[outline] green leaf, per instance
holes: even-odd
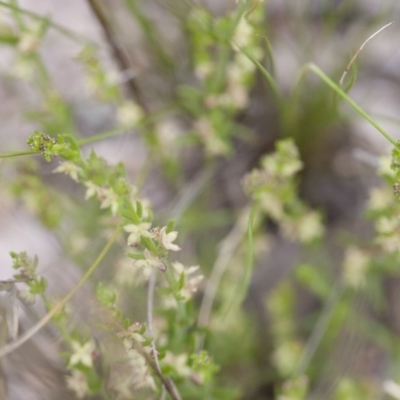
[[[173,231],[174,229],[175,222],[174,220],[170,220],[167,225],[166,232],[167,234]]]
[[[109,307],[113,307],[114,306],[117,299],[117,295],[115,291],[113,289],[109,288],[102,283],[101,282],[97,284],[96,292],[96,296],[100,303],[104,305]]]
[[[296,276],[299,282],[306,287],[313,293],[322,299],[326,298],[330,292],[331,288],[331,283],[327,277],[325,277],[319,269],[309,264],[300,264],[295,271]]]

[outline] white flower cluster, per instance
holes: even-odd
[[[364,286],[366,282],[366,278],[368,270],[369,262],[369,257],[362,250],[355,247],[351,247],[346,250],[345,257],[343,263],[343,279],[346,285],[351,287],[356,288]]]
[[[118,126],[130,128],[134,127],[137,123],[144,115],[142,110],[136,103],[129,101],[125,101],[118,109],[116,118]]]
[[[185,269],[184,265],[178,262],[174,262],[172,265],[174,273],[177,279],[182,282],[181,287],[179,294],[184,301],[190,299],[197,290],[200,283],[203,280],[204,276],[200,274],[198,274],[199,266],[192,266]]]
[[[145,359],[135,348],[134,341],[142,345],[142,349],[150,355],[151,353],[151,348],[147,346],[143,346],[145,339],[141,332],[142,325],[138,324],[132,324],[126,331],[119,335],[119,336],[123,337],[123,344],[128,360],[128,364],[131,370],[130,379],[130,384],[133,388],[138,389],[143,387],[147,387],[155,390],[156,386]]]
[[[298,198],[295,179],[297,173],[301,170],[302,165],[297,148],[291,140],[283,140],[277,143],[277,149],[276,153],[265,156],[261,161],[261,168],[254,170],[244,178],[244,188],[252,198],[260,205],[263,212],[269,217],[279,223],[281,231],[287,238],[305,243],[309,243],[322,236],[324,230],[321,215],[317,212],[311,210]]]
[[[53,173],[63,173],[67,175],[76,182],[79,182],[79,175],[82,171],[82,168],[78,166],[74,163],[70,161],[61,161],[58,166],[58,167],[53,170]]]
[[[79,370],[79,367],[93,368],[93,357],[95,349],[94,343],[91,340],[83,344],[77,341],[73,341],[71,344],[72,350],[73,351],[69,359],[68,368],[71,369],[71,373],[66,377],[66,382],[67,386],[70,390],[74,392],[78,399],[82,399],[91,393],[87,381],[87,376]]]
[[[161,228],[157,227],[155,228],[151,228],[151,222],[142,222],[138,224],[128,224],[123,227],[124,230],[129,233],[127,240],[128,247],[137,247],[141,242],[142,238],[148,238],[157,242],[162,251],[178,251],[182,249],[173,242],[177,239],[178,231],[173,231],[167,232],[167,227],[165,226]],[[136,268],[141,269],[143,277],[148,280],[152,272],[153,268],[157,268],[162,271],[166,271],[166,266],[162,260],[162,255],[154,255],[146,248],[143,253],[143,256],[138,258],[133,261],[133,264]]]

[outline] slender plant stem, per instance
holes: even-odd
[[[243,48],[236,45],[245,56],[249,58],[258,68],[264,77],[268,82],[271,88],[272,92],[272,94],[278,106],[282,106],[282,97],[275,79],[272,74],[263,67],[260,62],[256,59],[247,51]]]
[[[99,133],[94,135],[77,141],[77,144],[81,146],[96,142],[107,139],[112,137],[117,136],[124,134],[130,130],[135,128],[137,126],[133,126],[131,127],[127,127],[114,129],[109,131]]]
[[[0,7],[7,8],[11,10],[28,16],[34,19],[42,21],[46,20],[51,27],[56,30],[63,34],[67,37],[72,40],[80,43],[85,42],[94,46],[98,46],[95,42],[63,26],[53,22],[48,18],[31,11],[9,3],[0,0]]]
[[[258,206],[255,202],[251,207],[248,217],[247,230],[246,256],[246,260],[244,274],[243,278],[239,281],[237,286],[234,291],[232,296],[232,300],[226,304],[221,313],[224,319],[228,315],[231,309],[236,306],[240,305],[245,298],[249,287],[253,269],[254,265],[254,242],[253,240],[254,220],[258,210]]]
[[[157,281],[157,268],[153,268],[149,281],[148,289],[147,302],[147,326],[149,334],[151,338],[152,355],[154,359],[154,363],[157,370],[162,375],[161,368],[159,362],[157,350],[154,337],[153,320],[154,300],[156,283]],[[166,390],[167,388],[163,383],[162,387],[162,391],[160,400],[165,399],[166,395]]]
[[[293,376],[298,376],[304,374],[322,339],[324,334],[326,331],[338,301],[343,292],[343,287],[338,283],[334,285],[318,320],[306,345],[300,359],[298,364],[293,372]]]
[[[221,44],[218,53],[218,58],[216,62],[216,68],[210,88],[211,92],[216,93],[222,90],[226,80],[226,67],[230,57],[232,50],[231,46],[229,42],[233,37],[236,29],[241,19],[245,14],[248,2],[244,1],[240,7],[236,10],[236,14],[227,30],[228,32],[227,37],[228,41]]]
[[[23,30],[25,25],[21,15],[22,13],[17,9],[19,8],[18,5],[17,0],[11,0],[9,4],[13,7],[12,12],[12,13],[20,31]]]
[[[40,154],[40,151],[21,151],[19,152],[14,152],[10,153],[0,154],[0,158],[10,158],[19,156],[32,155],[36,154]]]
[[[392,144],[397,147],[397,141],[391,136],[372,118],[368,114],[365,110],[364,110],[353,100],[333,81],[317,66],[311,63],[312,64],[307,64],[304,68],[313,72],[318,76],[351,106],[366,120],[373,126]]]
[[[236,223],[228,235],[221,244],[219,253],[209,278],[207,282],[199,313],[198,322],[198,327],[204,327],[208,325],[214,300],[222,277],[228,267],[231,260],[239,244],[242,240],[246,232],[249,215],[249,208],[247,207],[238,218]],[[199,352],[203,347],[205,338],[203,334],[198,340],[197,349]]]
[[[107,40],[111,48],[114,58],[118,64],[121,71],[126,71],[132,68],[128,55],[124,50],[115,33],[112,22],[110,19],[110,13],[105,10],[105,6],[101,4],[101,2],[94,0],[87,0],[87,3],[103,30]],[[129,91],[129,97],[135,98],[146,114],[150,114],[150,110],[142,92],[136,84],[134,80],[130,79],[124,84]]]
[[[154,339],[153,322],[153,316],[155,288],[157,280],[157,268],[153,268],[149,281],[148,287],[147,306],[147,326],[149,334],[152,340],[151,344],[152,348],[153,356],[158,370],[161,371]]]
[[[209,182],[215,172],[215,164],[211,163],[207,168],[200,170],[197,174],[183,189],[179,194],[177,199],[174,198],[172,210],[170,214],[176,223],[181,219],[184,213],[196,199],[200,194],[204,188]]]
[[[0,349],[0,359],[18,348],[30,339],[50,321],[71,299],[88,279],[98,266],[110,249],[118,236],[120,232],[120,227],[117,227],[111,237],[106,244],[101,252],[93,263],[79,281],[63,299],[58,303],[40,320],[33,327],[28,330],[16,340],[5,346]]]
[[[355,61],[362,50],[367,43],[378,34],[393,23],[392,21],[381,28],[364,41],[364,42],[353,56],[346,67],[339,82],[340,86],[343,86],[343,83],[346,76],[352,65]]]

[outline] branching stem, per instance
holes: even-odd
[[[98,266],[112,246],[120,232],[120,228],[118,226],[111,237],[106,244],[101,252],[93,263],[79,281],[63,299],[58,303],[40,320],[33,327],[28,330],[16,340],[1,348],[0,349],[0,359],[18,348],[30,339],[48,323],[59,312],[63,309],[63,308],[71,299],[88,279]]]

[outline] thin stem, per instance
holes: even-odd
[[[34,19],[42,21],[48,21],[49,26],[63,34],[67,37],[72,40],[80,43],[85,42],[97,47],[97,44],[91,40],[63,26],[53,22],[46,17],[44,17],[38,14],[33,12],[0,0],[0,6],[1,6],[28,16]]]
[[[248,11],[245,13],[244,18],[248,19],[250,16],[255,10],[259,4],[260,0],[253,0],[253,2],[250,7]]]
[[[22,151],[18,152],[14,152],[10,153],[0,154],[0,158],[8,158],[20,156],[31,155],[35,154],[39,154],[42,152],[38,151]]]
[[[345,69],[339,82],[339,85],[342,86],[345,78],[352,65],[366,44],[373,38],[387,27],[391,25],[394,22],[390,22],[381,28],[364,41],[364,42],[353,56],[348,64]]]
[[[93,263],[79,281],[63,299],[57,304],[38,322],[16,340],[7,345],[0,348],[0,358],[1,358],[15,350],[29,340],[35,334],[45,326],[57,313],[61,311],[63,307],[67,304],[80,288],[88,279],[98,266],[112,246],[120,232],[120,227],[117,227],[111,237],[106,244],[101,252]]]
[[[298,376],[304,374],[322,339],[326,331],[338,301],[343,291],[343,288],[338,282],[332,289],[318,320],[307,343],[301,356],[300,360],[293,373],[293,376]]]
[[[223,317],[226,317],[232,308],[242,303],[247,293],[249,287],[253,269],[254,263],[254,243],[253,238],[254,224],[254,220],[258,210],[258,205],[254,203],[251,207],[248,218],[247,229],[246,257],[245,269],[243,278],[239,281],[237,286],[234,291],[231,302],[227,303],[222,312]]]
[[[236,45],[242,53],[252,61],[258,68],[264,77],[268,82],[270,85],[272,92],[273,95],[277,104],[277,105],[281,105],[282,101],[282,98],[277,84],[276,81],[269,71],[266,70],[259,61],[254,58],[251,54],[243,48]]]
[[[392,144],[397,147],[397,143],[395,139],[390,136],[374,119],[370,117],[366,111],[364,110],[353,100],[334,82],[317,66],[311,63],[312,64],[308,64],[303,68],[306,70],[310,70],[320,77],[325,83],[329,86],[338,94],[349,104],[366,120],[373,126]]]
[[[215,263],[213,269],[207,282],[198,317],[198,326],[203,327],[208,326],[214,300],[222,277],[229,265],[229,263],[243,238],[246,232],[249,215],[249,207],[246,207],[242,212],[235,225],[222,243]],[[204,333],[198,340],[197,350],[199,351],[204,347]]]
[[[87,3],[103,30],[106,38],[111,48],[114,58],[119,66],[120,71],[126,71],[131,69],[131,64],[127,53],[125,52],[114,31],[112,23],[110,19],[110,14],[99,1],[93,0],[87,0]],[[130,97],[134,97],[147,115],[151,112],[142,92],[133,79],[131,79],[125,82],[125,86],[129,91]]]
[[[158,352],[156,346],[154,337],[153,322],[153,314],[154,304],[155,288],[157,280],[157,268],[153,268],[149,281],[148,289],[147,302],[147,326],[149,334],[151,338],[151,342],[152,354],[157,371],[161,374],[161,370],[158,357]],[[162,384],[161,400],[165,399],[166,393],[166,386]]]
[[[132,343],[133,347],[146,361],[150,367],[154,372],[160,380],[162,384],[173,400],[181,400],[181,397],[174,384],[171,379],[165,377],[158,369],[153,359],[152,355],[149,354],[143,349],[142,344],[133,340]]]
[[[157,278],[157,268],[153,268],[149,281],[148,289],[147,304],[147,323],[148,331],[152,341],[151,343],[152,351],[153,356],[158,370],[161,371],[160,365],[159,363],[157,350],[155,344],[153,326],[153,305],[154,301],[155,289]]]
[[[178,223],[184,213],[189,207],[196,199],[210,180],[215,172],[215,165],[211,164],[205,169],[200,170],[194,178],[187,184],[185,186],[182,191],[179,195],[179,199],[173,201],[174,205],[170,214],[175,221],[175,223]]]
[[[227,30],[228,31],[227,38],[227,43],[222,43],[219,47],[218,55],[219,56],[216,62],[216,70],[213,76],[213,80],[211,83],[210,91],[213,93],[217,93],[222,90],[226,80],[226,67],[229,61],[232,50],[231,46],[229,42],[233,37],[236,29],[241,19],[246,11],[248,1],[244,1],[241,6],[237,8],[236,14]]]
[[[24,23],[22,18],[21,13],[18,9],[19,8],[18,5],[17,0],[11,0],[10,3],[11,6],[15,8],[12,11],[12,13],[18,26],[21,32],[24,28]]]
[[[124,134],[132,130],[154,124],[158,119],[164,116],[174,112],[176,110],[174,106],[167,106],[159,110],[154,112],[150,115],[147,116],[141,121],[137,124],[127,127],[121,127],[107,131],[99,133],[89,137],[78,140],[77,144],[81,146],[106,139],[116,136]],[[40,154],[40,151],[18,151],[20,152],[15,152],[0,154],[0,158],[8,158],[27,155]]]
[[[271,72],[270,74],[271,76],[275,76],[275,62],[274,60],[272,47],[270,42],[267,36],[258,34],[255,33],[255,35],[264,39],[265,40],[267,53],[270,64],[270,68]]]
[[[102,132],[86,138],[78,140],[77,143],[79,146],[83,146],[92,143],[96,142],[116,136],[124,134],[130,130],[135,128],[138,126],[134,125],[136,126],[129,127],[119,128],[108,131]]]
[[[162,44],[159,39],[156,24],[147,17],[141,10],[136,0],[125,0],[125,3],[131,15],[135,18],[139,25],[150,50],[154,54],[157,59],[158,64],[171,70],[173,69],[174,65],[174,61],[172,57],[166,52]]]

